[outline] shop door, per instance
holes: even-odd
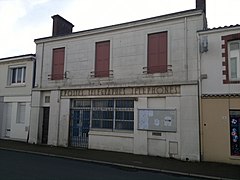
[[[70,146],[75,147],[88,148],[88,135],[90,123],[90,109],[73,109],[75,110],[71,110],[71,114],[70,129]]]
[[[44,107],[43,110],[43,118],[42,133],[42,144],[47,144],[48,139],[48,135],[49,121],[49,112],[50,108],[48,107]]]

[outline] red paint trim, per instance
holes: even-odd
[[[223,66],[225,70],[221,73],[223,73],[224,76],[225,74],[225,79],[223,79],[223,84],[236,84],[240,83],[240,81],[231,81],[229,78],[229,73],[228,56],[228,44],[230,41],[239,40],[240,40],[240,33],[236,33],[238,34],[231,34],[226,36],[222,36],[221,39],[224,40],[224,44],[222,44],[222,48],[224,51],[224,53],[222,53],[222,56],[224,59],[222,63],[222,67]]]

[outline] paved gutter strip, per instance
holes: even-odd
[[[148,171],[159,172],[163,173],[176,175],[189,176],[199,178],[213,179],[220,180],[236,180],[234,179],[224,178],[212,176],[203,175],[199,174],[187,173],[175,171],[161,169],[151,168],[139,166],[123,164],[119,163],[115,163],[104,161],[94,160],[82,158],[73,157],[71,156],[67,156],[50,153],[37,152],[35,151],[22,150],[11,148],[6,148],[0,147],[1,150],[6,150],[18,152],[27,153],[38,155],[42,155],[47,156],[61,158],[75,160],[87,162],[92,163],[96,163],[106,165],[122,167],[136,169]]]

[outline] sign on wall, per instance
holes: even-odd
[[[138,129],[141,130],[150,130],[157,131],[172,132],[176,132],[177,130],[177,113],[176,109],[139,109],[138,112]]]
[[[181,93],[180,86],[178,85],[170,85],[166,86],[150,86],[144,87],[146,86],[134,87],[117,87],[99,88],[79,89],[65,90],[61,90],[61,97],[73,97],[92,96],[111,96],[134,95],[138,96],[141,95],[168,95],[179,94]]]

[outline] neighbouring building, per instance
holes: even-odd
[[[32,86],[34,82],[35,54],[28,54],[19,56],[4,58],[0,59],[0,112],[0,138],[5,139],[10,139],[14,140],[27,141],[28,136],[29,132],[30,112],[31,104],[31,98]]]
[[[40,143],[58,146],[85,147],[92,149],[108,150],[155,156],[170,157],[185,160],[200,161],[199,108],[198,82],[199,72],[197,31],[206,29],[205,0],[197,0],[197,8],[190,10],[160,16],[126,23],[72,33],[73,25],[59,15],[53,16],[53,36],[35,40],[37,64],[35,86],[32,93],[32,101],[29,143]]]
[[[201,99],[201,140],[202,160],[236,164],[240,164],[240,25],[222,27],[205,30],[198,33],[201,46],[200,52],[201,74],[201,85],[200,89]]]

